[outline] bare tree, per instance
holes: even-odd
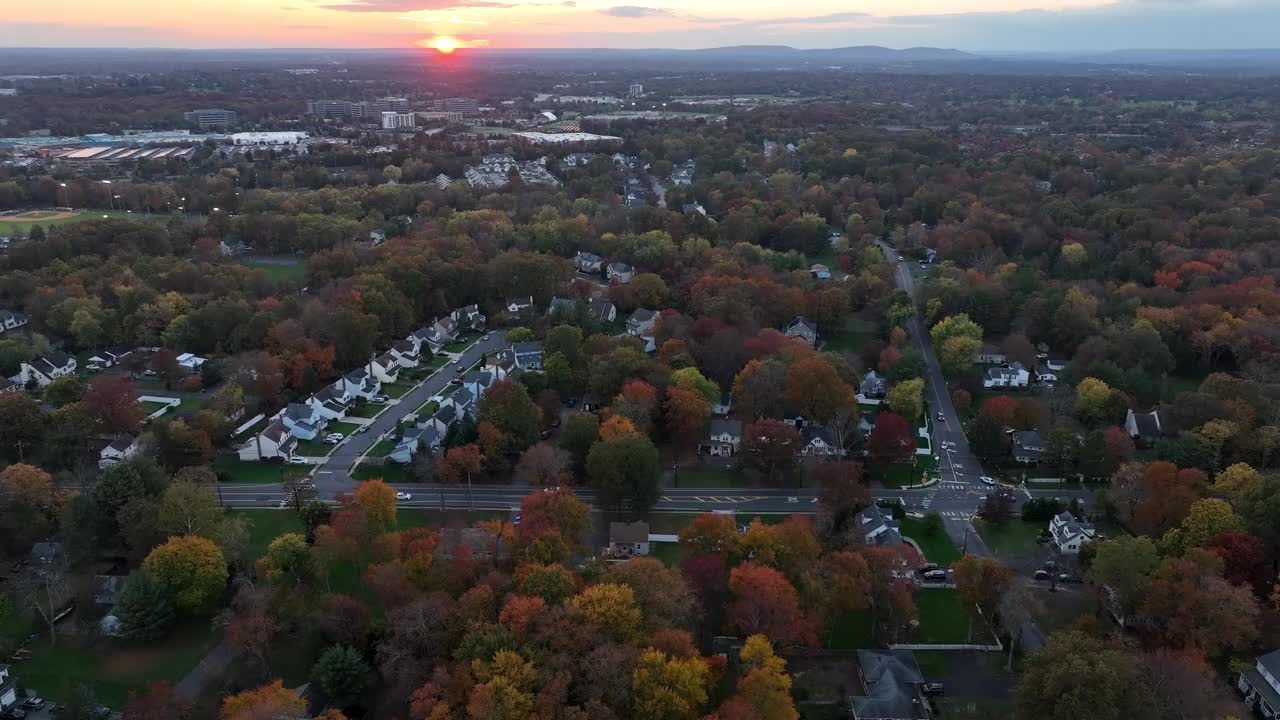
[[[17,584],[17,595],[47,623],[51,643],[56,643],[56,630],[55,623],[60,611],[70,601],[71,591],[70,584],[67,578],[67,564],[61,556],[37,564],[21,577]]]
[[[1006,669],[1011,671],[1015,648],[1022,640],[1024,631],[1033,621],[1034,614],[1040,605],[1039,601],[1022,582],[1015,580],[1007,588],[1000,598],[997,606],[1001,625],[1009,636],[1009,652]]]

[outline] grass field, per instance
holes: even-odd
[[[337,421],[333,421],[328,424],[326,428],[327,432],[336,432],[341,433],[345,436],[349,436],[362,426],[360,424]]]
[[[872,322],[856,317],[852,317],[847,320],[844,328],[838,333],[824,339],[824,349],[839,352],[855,353],[861,351],[867,341],[875,335],[876,327]]]
[[[365,402],[360,402],[349,410],[348,414],[353,417],[368,419],[374,418],[384,410],[386,409],[387,405],[381,405]]]
[[[824,649],[839,651],[851,651],[876,647],[870,632],[870,619],[866,611],[848,611],[834,614],[821,629],[820,639]]]
[[[403,465],[393,464],[383,465],[361,464],[352,473],[353,480],[362,481],[380,478],[390,483],[405,483],[416,482],[409,468]]]
[[[666,566],[671,567],[678,565],[681,559],[681,551],[678,543],[662,542],[650,543],[650,556],[661,560]]]
[[[320,457],[327,456],[336,446],[327,444],[317,439],[315,440],[299,440],[294,455],[304,457]]]
[[[165,403],[146,401],[139,402],[141,409],[142,415],[144,418],[160,410],[168,408],[170,406]]]
[[[377,442],[367,453],[370,457],[384,457],[391,453],[397,444],[395,440],[391,438]]]
[[[382,385],[382,393],[393,399],[399,399],[409,392],[413,387],[411,383],[398,382],[396,383]]]
[[[987,547],[996,557],[1027,557],[1036,555],[1037,547],[1036,539],[1047,526],[1042,523],[1029,523],[1016,519],[1012,519],[1002,525],[998,526],[976,519],[974,525]]]
[[[245,261],[240,264],[250,268],[263,270],[275,286],[287,281],[298,283],[305,281],[306,267],[302,262],[278,262]],[[293,257],[287,260],[295,260]]]
[[[922,473],[928,469],[932,462],[931,458],[927,462],[916,460],[910,463],[890,463],[886,464],[878,463],[869,464],[867,470],[869,479],[880,482],[887,488],[897,488],[921,482]]]
[[[142,643],[114,641],[86,646],[73,637],[62,637],[55,644],[42,639],[30,646],[32,657],[15,668],[24,686],[35,690],[47,699],[60,704],[68,702],[80,686],[90,686],[98,702],[117,709],[123,706],[130,691],[140,689],[148,682],[161,680],[175,682],[189,672],[218,641],[218,634],[212,628],[211,617],[188,618],[177,625],[171,634],[161,640]]]
[[[282,471],[285,478],[299,477],[307,474],[311,466],[268,463],[253,461],[244,461],[233,455],[221,455],[214,459],[213,465],[216,472],[226,477],[226,482],[239,483],[276,483],[281,481]]]
[[[741,476],[739,472],[731,467],[712,465],[701,465],[703,466],[683,467],[678,470],[676,476],[678,486],[685,488],[728,488],[737,487],[741,482]]]
[[[960,558],[959,551],[952,542],[944,530],[938,530],[933,536],[925,533],[923,520],[911,517],[904,517],[900,522],[900,530],[902,535],[910,538],[918,544],[928,561],[942,565],[949,565]]]
[[[958,595],[954,589],[921,589],[915,598],[918,611],[919,625],[915,641],[922,643],[963,643],[968,641],[968,617],[959,602]],[[974,642],[989,642],[991,638],[980,635],[979,630],[975,627]]]
[[[415,410],[415,414],[420,416],[425,415],[432,415],[439,407],[439,403],[433,400],[429,400],[425,402]]]
[[[28,235],[33,227],[39,226],[45,229],[57,225],[61,225],[84,221],[105,216],[112,217],[135,217],[139,218],[147,216],[119,211],[108,210],[102,211],[87,211],[74,213],[52,210],[35,210],[19,214],[0,217],[0,235],[7,235],[13,233]]]

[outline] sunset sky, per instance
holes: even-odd
[[[784,44],[796,47],[829,47],[864,44],[953,47],[968,50],[1101,50],[1123,48],[1253,48],[1277,46],[1276,28],[1280,28],[1280,0],[893,0],[797,0],[787,3],[756,0],[702,0],[696,3],[671,0],[326,0],[61,0],[54,2],[9,1],[0,24],[0,46],[64,46],[209,48],[226,47],[408,47],[438,35],[450,35],[473,47],[574,47],[691,48],[741,44]]]

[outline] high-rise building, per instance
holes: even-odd
[[[636,82],[638,83],[632,83],[629,88],[629,96],[635,98],[643,96],[644,91],[643,84]]]
[[[199,109],[183,113],[186,121],[197,126],[199,130],[204,131],[216,129],[226,129],[237,123],[238,117],[235,111],[220,109]]]
[[[412,129],[416,125],[414,112],[403,112],[385,111],[381,113],[381,125],[382,129],[387,130]]]
[[[325,118],[348,117],[357,115],[356,103],[342,100],[314,100],[307,103],[307,113]]]
[[[470,114],[477,114],[479,111],[478,101],[472,98],[458,97],[434,100],[432,105],[434,110]]]

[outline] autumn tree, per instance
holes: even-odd
[[[299,717],[304,715],[306,707],[304,699],[294,691],[284,687],[282,681],[277,679],[272,683],[224,697],[219,714],[219,720],[273,720],[283,717]]]
[[[785,410],[785,393],[788,371],[784,364],[776,360],[750,360],[735,378],[733,388],[734,403],[739,412],[746,418],[781,417]]]
[[[710,668],[701,657],[675,658],[657,650],[651,649],[644,652],[632,675],[632,707],[635,720],[693,720],[698,717],[702,707],[707,701],[711,675]]]
[[[733,569],[730,574],[729,589],[733,596],[729,609],[729,620],[742,632],[750,634],[763,633],[778,642],[789,644],[811,645],[816,643],[816,629],[814,621],[805,615],[800,606],[799,596],[793,585],[777,570],[753,563],[746,563]]]
[[[478,422],[491,422],[509,439],[510,447],[505,449],[507,454],[518,453],[538,441],[542,426],[540,409],[529,396],[524,386],[518,382],[499,380],[486,391],[480,400],[478,418]]]
[[[800,434],[794,427],[780,420],[765,418],[751,423],[744,428],[742,436],[742,449],[739,456],[739,462],[745,467],[753,469],[761,473],[770,481],[776,482],[790,475],[798,464],[802,441]]]
[[[1209,541],[1223,533],[1243,530],[1244,522],[1227,501],[1216,498],[1206,498],[1193,502],[1186,516],[1178,527],[1169,530],[1160,540],[1161,550],[1168,555],[1178,555],[1190,548],[1205,546]]]
[[[634,640],[639,636],[642,619],[641,611],[636,604],[634,593],[630,586],[620,584],[602,583],[589,586],[572,598],[570,605],[585,621],[594,625],[611,638],[625,642]]]
[[[167,542],[151,551],[144,561],[143,566],[160,585],[172,593],[177,609],[187,613],[197,613],[209,607],[212,602],[225,588],[228,572],[222,552],[211,540],[194,535],[169,538]]]
[[[871,504],[870,492],[865,482],[863,463],[850,461],[819,464],[813,470],[813,478],[818,485],[818,501],[820,514],[828,523],[832,534],[842,533],[854,515]]]
[[[440,497],[441,509],[445,509],[444,484],[456,484],[465,481],[467,485],[468,495],[468,505],[472,506],[471,491],[471,477],[483,468],[484,457],[479,447],[475,443],[451,448],[444,454],[437,458],[437,473],[441,480],[440,489]]]
[[[569,454],[547,443],[538,443],[527,449],[522,455],[516,467],[516,477],[529,485],[536,487],[553,487],[568,483],[571,478]]]
[[[1167,647],[1195,649],[1210,658],[1245,649],[1257,634],[1258,605],[1249,589],[1232,585],[1222,577],[1223,563],[1215,553],[1201,548],[1193,548],[1181,557],[1165,559],[1153,574],[1146,598],[1139,610],[1139,617],[1161,636]]]
[[[360,699],[368,685],[370,668],[358,651],[347,645],[334,645],[325,650],[320,656],[312,668],[311,677],[330,698],[341,706],[351,705]]]
[[[47,537],[59,512],[59,498],[50,474],[35,466],[19,463],[8,466],[0,474],[0,532],[4,537],[3,544],[13,550],[29,547],[31,543]]]
[[[710,402],[696,389],[676,386],[668,389],[664,405],[664,415],[668,431],[677,444],[689,447],[696,443],[711,414]]]
[[[791,695],[791,677],[786,671],[785,661],[774,653],[770,640],[763,635],[753,635],[747,638],[739,654],[745,672],[738,681],[735,697],[728,702],[739,701],[756,718],[763,720],[798,720],[799,715]],[[720,713],[727,720],[740,716],[737,711],[728,711],[722,706]]]
[[[876,416],[875,425],[868,439],[867,449],[873,462],[886,463],[904,462],[914,456],[916,447],[914,436],[906,420],[893,412],[882,412]]]
[[[786,369],[785,384],[785,398],[788,405],[799,413],[822,423],[830,421],[839,411],[856,403],[855,392],[839,375],[831,364],[818,355],[809,355],[796,360]]]
[[[678,569],[668,569],[661,561],[650,557],[636,557],[624,562],[611,565],[602,577],[605,582],[624,585],[632,589],[637,606],[641,612],[643,625],[650,634],[662,628],[692,628],[696,615],[696,598]]]
[[[641,435],[637,428],[630,418],[624,415],[619,414],[615,414],[610,416],[599,426],[599,438],[603,440],[609,440],[624,437]]]
[[[921,377],[897,383],[886,396],[886,404],[891,411],[899,415],[910,424],[919,423],[923,417],[924,409],[924,381]]]
[[[96,377],[90,382],[84,393],[83,401],[87,409],[99,422],[105,432],[114,433],[137,433],[142,417],[141,406],[138,401],[138,392],[135,384],[122,375],[112,374],[104,374]]]
[[[379,478],[362,482],[357,486],[353,494],[355,501],[364,511],[370,523],[385,531],[393,530],[397,524],[397,516],[396,491]]]
[[[1160,561],[1158,552],[1154,543],[1149,537],[1121,535],[1113,539],[1098,542],[1088,577],[1098,588],[1107,588],[1116,606],[1116,611],[1123,617],[1130,617],[1135,613],[1147,594],[1152,576]]]
[[[274,583],[281,583],[298,586],[311,582],[318,575],[314,557],[304,535],[297,533],[286,533],[275,538],[269,545],[262,559],[262,563],[267,579]]]
[[[967,554],[953,564],[953,578],[959,600],[969,617],[969,636],[971,640],[974,621],[989,622],[996,616],[1001,597],[1015,580],[1013,572],[1006,566],[996,559]]]

